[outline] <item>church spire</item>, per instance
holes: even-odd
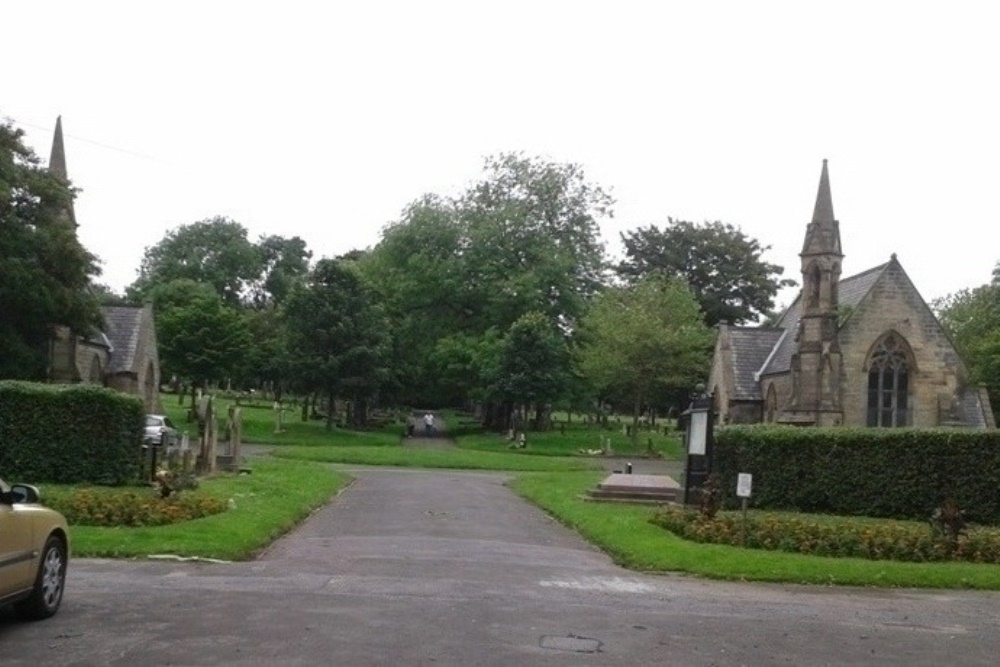
[[[48,168],[49,172],[64,181],[68,181],[68,177],[61,120],[61,115],[57,119]]]
[[[58,116],[55,129],[50,157],[48,167],[48,172],[65,184],[69,182],[65,153],[61,116]],[[67,207],[61,214],[75,229],[77,226],[72,199],[70,199]]]
[[[834,217],[827,160],[823,159],[821,175],[813,215],[812,222],[808,225],[802,255],[842,255],[838,221]]]

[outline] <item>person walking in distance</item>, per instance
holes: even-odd
[[[432,437],[434,430],[434,415],[428,412],[423,417],[425,428],[425,435],[428,437]]]

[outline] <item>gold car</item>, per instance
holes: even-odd
[[[8,485],[0,478],[0,607],[13,603],[17,612],[28,619],[40,619],[50,617],[58,610],[63,594],[69,552],[67,523],[61,514],[40,504],[39,493],[36,487],[22,484]]]

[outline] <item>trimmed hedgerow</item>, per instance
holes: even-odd
[[[142,463],[141,443],[144,426],[144,406],[138,398],[102,387],[81,385],[61,386],[6,381],[0,383],[0,470],[6,478],[20,481],[117,485],[135,482],[138,478]]]
[[[741,472],[753,474],[752,507],[841,515],[878,517],[924,521],[948,499],[960,508],[971,523],[1000,525],[1000,431],[897,429],[809,428],[761,426],[728,426],[716,430],[713,471],[721,480],[725,507],[734,508],[739,500],[735,495],[737,474]]]
[[[712,520],[695,510],[683,508],[667,508],[657,513],[650,521],[683,538],[702,543],[711,543],[822,556],[918,562],[963,561],[977,563],[1000,563],[1000,529],[980,526],[971,526],[961,533],[954,542],[935,530],[930,523],[906,522],[887,520],[863,520],[828,517],[821,521],[806,517],[754,512],[747,515],[745,525],[741,512],[720,512]]]

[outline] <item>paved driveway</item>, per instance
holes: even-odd
[[[53,620],[28,624],[0,614],[0,665],[646,665],[995,664],[1000,651],[1000,595],[991,593],[894,591],[720,583],[676,576],[643,575],[619,569],[606,556],[511,493],[499,474],[355,468],[356,483],[254,562],[227,564],[77,560],[72,563],[64,608]]]

